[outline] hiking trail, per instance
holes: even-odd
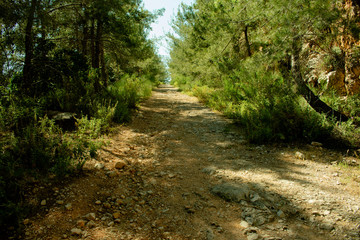
[[[42,186],[34,185],[33,194],[28,196],[28,201],[39,209],[37,215],[25,220],[24,239],[160,239],[249,240],[264,239],[268,240],[283,239],[360,239],[360,176],[354,177],[352,170],[341,168],[336,163],[346,158],[338,152],[322,148],[320,143],[304,145],[254,145],[246,142],[240,128],[235,126],[230,120],[202,105],[196,98],[180,93],[177,89],[164,84],[154,91],[152,97],[143,103],[130,124],[118,127],[107,139],[110,143],[102,148],[98,158],[87,162],[84,167],[84,173],[77,177],[66,179],[60,184]],[[357,159],[348,159],[354,164]]]

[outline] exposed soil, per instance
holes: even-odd
[[[153,96],[141,106],[131,124],[118,127],[115,133],[108,137],[109,144],[104,146],[98,159],[87,162],[83,173],[74,178],[65,179],[61,186],[34,186],[34,195],[29,197],[29,201],[39,209],[38,214],[25,220],[23,239],[203,239],[210,240],[225,239],[229,240],[254,239],[360,239],[360,184],[359,167],[347,166],[359,164],[356,158],[344,157],[341,153],[323,148],[317,143],[291,146],[275,145],[257,146],[246,142],[240,129],[218,113],[212,111],[200,104],[196,98],[185,95],[170,86],[163,86],[154,91]],[[215,193],[214,186],[232,186],[244,194],[243,199],[235,199],[225,193]],[[48,196],[38,194],[42,191],[47,192]]]

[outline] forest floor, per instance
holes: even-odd
[[[240,129],[220,114],[205,107],[194,97],[184,95],[171,86],[162,86],[153,92],[153,96],[143,104],[130,124],[117,127],[114,133],[107,137],[108,144],[104,146],[97,159],[87,162],[82,173],[75,177],[65,178],[60,184],[49,181],[46,185],[34,182],[27,200],[37,208],[37,214],[24,220],[23,239],[171,239],[238,240],[273,239],[360,239],[360,170],[357,159],[336,151],[323,148],[320,143],[286,145],[282,144],[254,145],[246,142]]]

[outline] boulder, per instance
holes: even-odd
[[[221,184],[214,187],[211,190],[212,193],[228,201],[235,202],[240,202],[244,199],[246,201],[250,199],[250,194],[252,194],[252,192],[248,187],[247,185],[236,185],[225,183],[227,184]]]

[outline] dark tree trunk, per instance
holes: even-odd
[[[94,53],[93,60],[93,68],[98,70],[99,72],[97,73],[101,75],[102,76],[97,75],[97,76],[94,83],[95,91],[99,91],[101,86],[100,83],[100,77],[103,78],[102,74],[103,76],[102,70],[100,73],[100,65],[101,49],[102,41],[101,43],[102,33],[102,28],[103,28],[102,24],[103,24],[101,20],[98,19],[97,22],[96,34],[95,39]]]
[[[32,0],[31,3],[28,13],[26,26],[25,29],[25,60],[23,70],[23,86],[25,91],[29,93],[30,93],[31,88],[32,84],[32,72],[33,68],[32,64],[33,56],[33,33],[32,31],[33,27],[36,8],[38,1],[39,0]]]
[[[91,63],[92,63],[91,65],[94,69],[95,63],[95,19],[92,19],[91,22],[90,36],[91,40],[90,46],[91,56]]]
[[[87,18],[85,15],[85,18],[82,24],[83,24],[83,30],[82,47],[82,52],[84,56],[87,56],[88,52],[87,45],[88,47],[88,37],[89,39],[88,33]]]
[[[247,51],[248,56],[250,57],[252,56],[250,43],[248,35],[248,26],[245,26],[244,32],[245,38],[245,43]]]
[[[297,86],[299,92],[305,99],[314,110],[320,113],[324,113],[328,117],[332,117],[339,121],[347,121],[349,118],[342,113],[333,109],[324,102],[317,96],[313,93],[311,89],[308,87],[303,79],[300,67],[300,63],[301,41],[300,37],[294,37],[293,41],[292,50],[292,75],[295,82]]]
[[[101,72],[101,76],[104,87],[107,87],[108,83],[108,78],[106,70],[105,56],[104,51],[104,47],[102,43],[101,45],[100,52],[100,56]]]
[[[100,68],[100,48],[102,33],[102,22],[101,20],[97,20],[97,26],[96,33],[95,46],[94,63],[93,68]]]

